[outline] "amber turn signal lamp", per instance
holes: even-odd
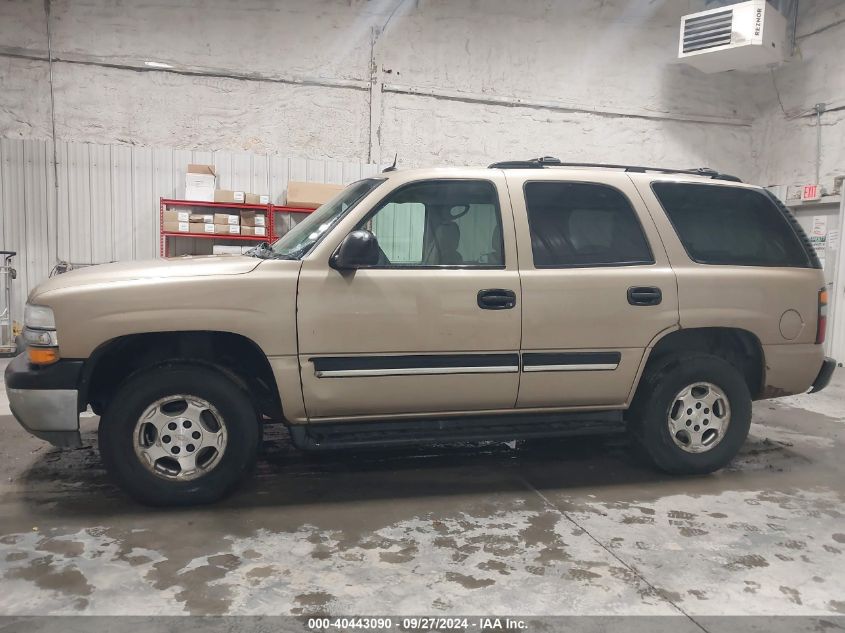
[[[58,348],[29,347],[27,350],[29,360],[32,364],[41,365],[46,365],[51,364],[59,360]]]

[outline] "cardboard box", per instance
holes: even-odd
[[[289,206],[305,208],[316,208],[323,204],[332,198],[338,193],[344,189],[343,185],[289,181],[288,184],[286,204]]]
[[[241,226],[241,235],[263,236],[267,236],[266,228],[257,226]]]
[[[214,214],[203,214],[191,213],[189,218],[189,222],[194,223],[199,223],[214,224]]]
[[[236,214],[214,213],[214,223],[216,224],[223,225],[227,224],[232,225],[240,225],[240,216]]]
[[[254,210],[242,210],[240,213],[240,222],[241,226],[253,226],[266,227],[266,214],[262,212]]]
[[[216,223],[213,225],[215,229],[213,233],[220,234],[234,234],[238,235],[241,233],[239,225],[235,224],[222,224]]]
[[[190,224],[189,222],[169,221],[163,221],[163,231],[168,232],[191,232]]]
[[[257,215],[251,218],[241,218],[241,225],[245,226],[266,227],[267,225],[266,219],[264,215]]]
[[[210,202],[214,201],[214,196],[216,176],[213,165],[188,164],[185,180],[185,200],[207,201]]]
[[[245,202],[248,204],[262,205],[269,204],[269,195],[265,194],[261,194],[245,193]]]
[[[189,222],[190,220],[191,212],[189,211],[170,209],[166,209],[162,214],[162,218],[164,222]]]
[[[243,191],[221,190],[216,190],[214,193],[214,202],[225,203],[244,203],[245,199],[245,194]]]
[[[215,224],[211,223],[202,223],[173,221],[165,221],[163,224],[163,230],[167,232],[203,233],[214,234],[218,232]],[[225,225],[227,233],[230,225]]]

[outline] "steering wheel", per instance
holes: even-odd
[[[456,220],[462,217],[468,213],[470,209],[469,203],[464,205],[457,205],[452,207],[447,211],[447,215],[450,220]],[[460,209],[457,214],[453,213],[456,208]]]

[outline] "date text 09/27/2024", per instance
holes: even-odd
[[[523,631],[527,630],[527,624],[524,620],[516,618],[482,617],[475,618],[459,617],[403,617],[397,620],[387,617],[343,617],[325,618],[309,618],[307,622],[307,628],[314,631],[351,630],[389,631],[395,630],[410,631],[414,630],[427,631],[441,631],[445,630],[468,631],[472,630],[487,631],[509,630],[514,631]]]

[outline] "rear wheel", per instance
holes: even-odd
[[[254,465],[260,436],[258,415],[247,393],[227,375],[205,366],[182,364],[159,366],[134,374],[118,390],[101,419],[99,433],[101,455],[106,468],[124,490],[141,502],[152,505],[186,505],[212,502],[228,494]]]
[[[747,436],[751,418],[751,397],[744,377],[734,366],[719,357],[701,354],[670,356],[649,368],[641,383],[631,412],[634,435],[655,465],[665,471],[677,474],[700,474],[712,472],[727,465],[740,449]]]

